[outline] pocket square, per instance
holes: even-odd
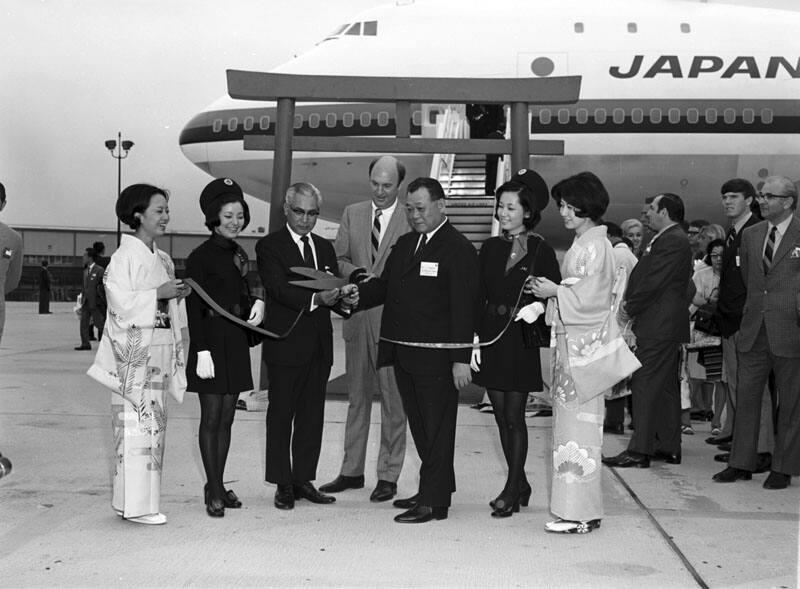
[[[790,255],[790,258],[800,258],[800,247],[796,246],[795,246],[792,251]]]

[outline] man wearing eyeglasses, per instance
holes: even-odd
[[[338,289],[316,292],[289,283],[304,278],[292,272],[291,267],[306,266],[338,275],[338,264],[333,247],[328,241],[311,233],[319,215],[322,197],[318,189],[310,183],[299,182],[289,187],[283,204],[288,225],[260,239],[256,246],[258,269],[265,291],[265,329],[282,334],[294,326],[284,339],[265,339],[262,346],[269,377],[269,402],[266,420],[266,480],[277,485],[274,502],[277,509],[294,509],[295,499],[305,499],[314,503],[325,504],[335,502],[334,497],[320,493],[310,481],[315,480],[322,439],[325,391],[333,360],[333,345],[330,309],[341,312]]]
[[[743,231],[759,222],[761,217],[753,212],[756,207],[756,190],[747,179],[735,178],[724,183],[721,188],[721,197],[724,213],[730,223],[727,233],[720,274],[719,295],[716,318],[722,340],[723,360],[723,381],[727,389],[727,407],[726,418],[721,432],[705,441],[714,445],[731,443],[736,413],[738,384],[737,377],[737,359],[736,344],[747,292],[741,269],[740,245]],[[771,401],[765,394],[762,408],[758,447],[758,465],[756,471],[763,472],[770,469],[773,444],[773,431]],[[715,456],[715,460],[722,462],[729,460],[729,452]]]
[[[791,476],[800,474],[800,315],[800,221],[794,216],[798,198],[797,188],[791,178],[772,176],[766,179],[757,200],[764,221],[744,230],[740,247],[741,269],[747,292],[737,344],[739,366],[736,420],[733,431],[733,443],[728,467],[712,477],[715,482],[733,482],[739,480],[750,480],[757,467],[757,449],[762,400],[770,371],[774,372],[779,399],[772,469],[763,486],[767,489],[783,489],[790,485]]]

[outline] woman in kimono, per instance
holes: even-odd
[[[601,483],[601,454],[604,414],[604,392],[635,369],[635,359],[621,337],[613,307],[615,292],[621,291],[625,284],[615,286],[616,268],[611,242],[606,238],[607,228],[599,223],[610,201],[602,182],[592,172],[583,172],[557,183],[551,191],[566,228],[575,231],[575,238],[562,263],[560,285],[541,275],[533,279],[532,291],[537,297],[548,298],[547,320],[553,327],[556,340],[553,361],[553,382],[550,390],[553,400],[553,476],[550,511],[558,518],[546,524],[545,531],[560,533],[587,533],[599,527],[603,513]]]
[[[496,190],[496,213],[502,234],[487,240],[480,249],[481,314],[478,320],[478,341],[488,342],[501,333],[518,306],[532,301],[532,296],[519,297],[522,287],[531,275],[545,276],[556,282],[560,282],[560,273],[554,250],[533,229],[541,219],[540,212],[549,202],[548,188],[544,180],[533,170],[522,170]],[[530,502],[531,488],[525,474],[525,464],[528,448],[528,440],[525,410],[528,392],[543,390],[539,349],[540,343],[527,338],[525,331],[539,328],[546,335],[544,345],[549,345],[549,331],[541,317],[538,327],[513,321],[499,340],[488,347],[474,349],[471,365],[475,373],[473,382],[486,388],[491,402],[508,471],[504,487],[498,497],[490,502],[493,517],[508,517]]]
[[[207,482],[203,490],[207,514],[212,517],[223,517],[227,508],[240,508],[242,504],[233,490],[226,490],[223,485],[223,475],[229,449],[238,394],[253,388],[247,330],[221,316],[199,297],[195,292],[186,300],[191,342],[187,364],[188,391],[198,393],[201,410],[199,445]],[[224,310],[255,325],[261,324],[264,306],[263,300],[252,299],[246,277],[249,269],[247,254],[234,240],[249,223],[249,210],[240,187],[232,179],[222,178],[210,182],[201,193],[200,206],[206,218],[206,226],[212,233],[210,238],[192,251],[186,262],[186,276],[195,280]]]
[[[133,235],[122,235],[120,246],[112,256],[104,277],[108,306],[105,331],[89,375],[112,390],[111,401],[112,419],[116,456],[113,483],[112,507],[118,515],[129,521],[145,524],[165,524],[166,516],[160,512],[160,488],[167,414],[165,394],[169,393],[180,402],[186,387],[183,339],[188,336],[185,308],[182,299],[190,293],[190,288],[175,278],[173,260],[156,246],[155,239],[164,235],[169,218],[166,191],[143,183],[126,187],[116,203],[117,217],[134,231]]]

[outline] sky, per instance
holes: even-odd
[[[116,222],[117,163],[103,145],[106,139],[116,139],[118,131],[136,144],[123,162],[123,186],[136,182],[147,182],[169,189],[172,230],[205,232],[197,198],[210,177],[185,159],[177,143],[184,123],[226,92],[225,70],[229,68],[267,71],[309,48],[337,26],[359,12],[388,0],[69,0],[1,0],[0,5],[0,179],[6,186],[8,203],[0,219],[13,226],[85,228],[115,230]],[[268,224],[268,206],[263,202],[250,200],[253,220],[247,232]],[[791,8],[799,0],[725,0],[729,3]],[[464,0],[465,8],[470,1],[483,6],[484,0]]]

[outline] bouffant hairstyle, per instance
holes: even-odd
[[[225,194],[216,198],[208,205],[208,209],[205,213],[205,225],[209,230],[213,232],[215,228],[221,225],[220,212],[224,205],[231,203],[238,202],[242,205],[244,216],[244,223],[241,230],[243,230],[250,224],[250,215],[249,206],[243,198],[235,194]]]
[[[500,198],[503,193],[513,193],[517,194],[519,202],[525,212],[529,215],[523,219],[523,223],[526,230],[531,230],[540,222],[541,218],[540,212],[535,206],[535,196],[532,190],[525,184],[512,180],[505,183],[498,187],[495,193],[495,210],[494,217],[498,220],[498,210],[500,202]]]
[[[576,209],[576,216],[590,219],[596,223],[600,221],[609,204],[609,196],[604,186],[598,177],[593,172],[585,171],[562,180],[554,186],[550,192],[558,207],[563,201]]]
[[[140,220],[136,217],[136,213],[143,213],[148,207],[153,196],[157,195],[161,195],[167,200],[169,200],[169,196],[166,190],[147,184],[135,184],[125,188],[121,193],[116,203],[116,214],[120,221],[128,226],[135,231],[141,224]]]

